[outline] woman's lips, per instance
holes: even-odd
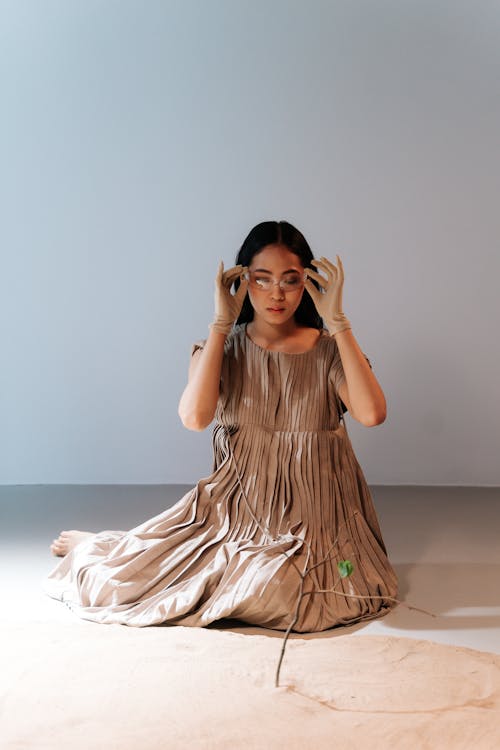
[[[286,309],[282,307],[270,307],[269,306],[268,311],[277,313],[282,312]]]

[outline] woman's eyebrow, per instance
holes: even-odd
[[[254,272],[272,274],[272,272],[266,269],[260,268],[256,268],[258,269],[254,269]],[[299,273],[298,269],[294,268],[290,268],[292,269],[288,269],[282,273],[282,275],[290,273]]]

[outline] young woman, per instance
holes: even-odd
[[[301,594],[294,631],[316,631],[382,616],[395,606],[397,579],[387,555],[369,490],[346,431],[342,413],[346,410],[364,426],[375,426],[386,419],[386,400],[369,361],[360,348],[342,308],[343,266],[338,255],[336,265],[324,258],[315,260],[305,237],[289,223],[267,221],[253,227],[237,255],[237,265],[225,272],[221,262],[216,278],[215,315],[207,339],[193,345],[187,385],[180,400],[179,415],[187,429],[203,430],[216,418],[213,433],[214,469],[170,509],[128,531],[64,532],[51,545],[52,553],[64,557],[44,582],[46,593],[66,603],[80,617],[98,622],[143,626],[162,623],[202,626],[223,618],[236,618],[247,623],[284,630],[290,625]],[[340,578],[337,563],[348,559],[355,567],[350,577]]]

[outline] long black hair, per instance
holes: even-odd
[[[268,245],[277,244],[284,246],[293,253],[298,256],[304,268],[310,267],[310,262],[314,257],[310,247],[302,233],[287,221],[264,221],[255,226],[248,234],[236,256],[236,263],[248,267],[253,257]],[[305,289],[301,301],[294,315],[296,322],[300,325],[319,329],[323,329],[323,323],[308,292]],[[247,293],[236,324],[247,323],[254,319],[254,310]],[[238,279],[235,283],[237,289],[239,285]],[[317,286],[316,282],[310,280]]]

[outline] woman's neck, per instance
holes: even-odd
[[[261,348],[293,354],[297,354],[307,352],[315,347],[321,334],[320,330],[304,326],[299,326],[294,320],[281,325],[272,325],[258,319],[255,319],[246,325],[246,335],[257,345]]]
[[[265,343],[265,344],[273,345],[277,343],[294,337],[299,328],[294,317],[283,323],[277,324],[270,323],[255,315],[253,320],[247,324],[247,331],[251,338]]]

